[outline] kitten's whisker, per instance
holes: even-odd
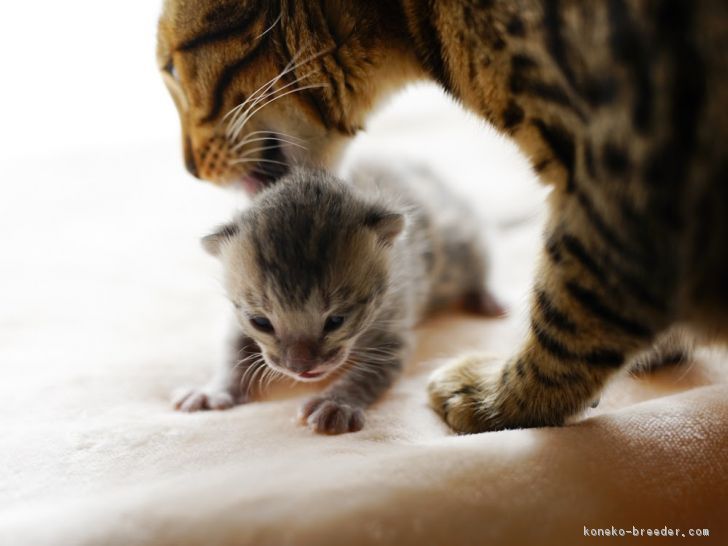
[[[258,361],[252,364],[247,368],[245,372],[241,377],[239,383],[239,388],[242,392],[244,386],[245,388],[245,395],[247,396],[250,391],[250,382],[247,380],[250,373],[258,367]]]
[[[250,364],[246,370],[241,378],[241,382],[248,380],[248,384],[250,384],[248,379],[252,379],[252,375],[254,372],[260,365],[262,361],[262,356],[261,358]]]
[[[264,363],[258,366],[257,366],[249,381],[247,390],[246,395],[248,395],[253,385],[259,385],[258,379],[261,374],[267,367]]]
[[[259,390],[261,394],[266,394],[265,380],[269,372],[269,367],[265,366],[260,376],[256,381],[259,388]]]
[[[257,348],[257,344],[253,343],[251,344],[246,345],[239,350],[238,353],[239,354],[243,352],[248,352],[251,356],[256,354],[260,354],[260,351],[250,350],[251,349]]]
[[[353,369],[359,370],[359,371],[368,373],[372,373],[377,374],[376,370],[372,369],[368,362],[361,361],[357,358],[352,359]]]
[[[267,393],[270,387],[271,380],[273,376],[273,372],[270,367],[266,367],[266,369],[262,377],[260,382],[262,386],[262,392]]]
[[[287,377],[283,374],[277,370],[275,370],[271,368],[271,383],[274,381],[278,381],[283,377]]]
[[[247,357],[237,361],[233,368],[234,369],[235,369],[244,365],[248,363],[248,361],[258,356],[259,355],[253,354]]]
[[[371,348],[367,349],[356,349],[351,352],[354,354],[368,356],[372,356],[393,357],[397,356],[402,353],[397,350],[392,350],[377,348]]]

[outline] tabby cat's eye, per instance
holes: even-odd
[[[269,319],[263,316],[255,316],[250,318],[250,323],[258,330],[262,332],[269,333],[274,333],[274,328],[272,324]]]
[[[343,325],[344,321],[344,317],[337,315],[333,315],[328,317],[325,323],[324,328],[324,332],[332,332],[338,329]]]
[[[176,68],[173,61],[171,59],[167,64],[164,69],[175,81],[179,81],[179,76]]]

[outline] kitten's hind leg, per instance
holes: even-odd
[[[391,333],[376,332],[375,334],[363,336],[351,353],[349,367],[341,378],[320,395],[310,399],[301,407],[299,418],[302,423],[307,425],[316,432],[326,434],[339,434],[361,430],[365,422],[364,410],[379,398],[392,384],[401,371],[407,344],[404,337]]]
[[[506,309],[495,297],[488,289],[482,288],[483,289],[467,292],[463,298],[463,303],[464,309],[468,312],[488,317],[504,317],[507,313]]]
[[[201,387],[195,388],[183,388],[176,391],[173,395],[173,405],[176,410],[186,412],[192,412],[204,410],[223,410],[248,401],[249,397],[249,381],[252,369],[258,363],[259,349],[253,340],[243,334],[238,334],[231,346],[230,353],[226,362],[218,368],[208,383]]]
[[[493,294],[488,287],[490,264],[490,259],[483,242],[477,234],[471,234],[471,239],[455,246],[459,251],[450,250],[450,269],[459,267],[463,282],[460,288],[462,296],[462,304],[465,311],[486,317],[502,317],[506,315],[506,309]],[[454,260],[455,257],[459,257],[458,261]]]

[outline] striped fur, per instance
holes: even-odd
[[[429,385],[432,404],[457,431],[470,432],[515,427],[560,424],[594,400],[610,376],[646,352],[676,324],[724,340],[728,337],[728,162],[725,143],[728,137],[728,5],[720,0],[597,0],[591,3],[574,0],[402,0],[387,3],[351,1],[344,11],[362,16],[363,25],[348,28],[339,2],[302,0],[292,12],[306,15],[285,20],[299,38],[279,37],[274,52],[286,45],[289,53],[307,40],[318,47],[326,35],[344,36],[326,56],[326,75],[318,72],[315,80],[337,88],[318,94],[317,116],[301,121],[308,110],[299,97],[267,120],[273,125],[292,114],[297,121],[292,133],[313,143],[310,161],[327,163],[332,157],[320,142],[338,143],[339,137],[316,128],[337,127],[354,130],[361,125],[374,102],[405,79],[424,77],[434,80],[466,106],[512,137],[530,158],[541,179],[553,186],[541,268],[535,281],[530,330],[519,351],[507,363],[480,358],[464,358],[441,370]],[[357,70],[366,77],[366,85],[345,86]],[[209,89],[195,91],[200,98],[214,96]],[[185,2],[171,0],[166,11],[177,8]],[[187,73],[185,54],[179,54],[182,71]],[[331,33],[331,28],[348,29],[348,33]],[[227,62],[213,63],[206,68],[227,66]],[[286,2],[265,4],[282,8]],[[401,79],[386,68],[395,67]]]

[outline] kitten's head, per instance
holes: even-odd
[[[403,80],[407,72],[392,51],[391,27],[398,18],[387,15],[387,1],[373,6],[366,2],[345,3],[329,0],[166,0],[158,28],[157,60],[160,71],[177,107],[181,121],[185,165],[194,176],[221,184],[241,183],[252,194],[289,170],[291,163],[331,166],[342,144],[358,130],[375,100],[392,84],[389,79]]]
[[[227,293],[235,307],[240,326],[259,346],[267,364],[274,369],[299,380],[310,381],[321,379],[345,362],[356,340],[371,323],[382,304],[389,284],[390,256],[394,241],[404,228],[403,215],[362,199],[342,182],[323,172],[297,169],[259,196],[251,207],[232,223],[224,226],[203,239],[204,248],[222,260],[225,268]]]

